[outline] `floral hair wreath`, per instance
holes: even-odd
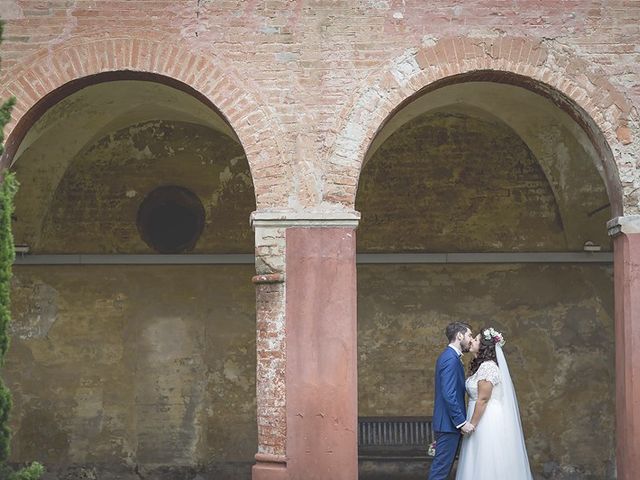
[[[483,333],[485,340],[492,340],[494,344],[496,344],[503,348],[505,342],[504,338],[501,332],[496,331],[492,326],[491,328],[484,330]]]

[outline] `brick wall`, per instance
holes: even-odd
[[[605,2],[499,2],[345,1],[83,1],[51,1],[9,0],[2,3],[0,13],[8,22],[2,52],[1,95],[17,94],[16,121],[44,95],[64,83],[83,75],[126,68],[155,72],[180,79],[208,97],[226,115],[242,141],[254,173],[258,207],[353,206],[360,161],[381,122],[407,97],[437,80],[459,73],[482,69],[512,71],[552,86],[581,108],[604,135],[622,178],[628,212],[638,211],[633,156],[639,153],[633,139],[638,129],[636,108],[640,94],[639,68],[640,3],[631,1]]]
[[[60,1],[4,0],[0,6],[0,16],[6,20],[5,41],[1,46],[0,99],[14,94],[18,99],[12,122],[7,129],[7,150],[1,166],[8,165],[24,134],[52,101],[51,92],[68,93],[85,85],[77,80],[99,74],[102,81],[123,70],[151,73],[153,79],[183,88],[219,109],[241,140],[251,170],[258,210],[337,211],[354,209],[359,176],[368,148],[384,121],[418,95],[455,82],[479,80],[520,85],[556,102],[586,130],[599,154],[613,214],[640,213],[640,176],[636,172],[640,123],[637,108],[640,98],[640,2],[530,1],[506,2],[490,1],[356,0],[254,1],[210,0],[124,1],[90,0]],[[262,454],[282,456],[283,406],[275,401],[282,389],[283,359],[276,354],[284,349],[283,229],[258,229],[256,238],[257,274],[270,276],[255,280],[258,286],[258,364],[271,367],[258,373],[258,424]],[[270,416],[275,422],[262,421]]]

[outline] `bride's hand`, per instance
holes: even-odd
[[[469,422],[466,422],[461,428],[461,433],[464,435],[468,435],[472,433],[475,429],[474,425]]]

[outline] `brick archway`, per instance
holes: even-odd
[[[242,81],[234,69],[214,58],[196,53],[185,47],[157,40],[124,38],[116,39],[111,38],[65,45],[50,51],[42,51],[16,67],[3,73],[4,82],[0,90],[0,98],[15,96],[17,101],[12,114],[12,121],[5,127],[6,149],[0,164],[0,168],[7,167],[27,131],[48,108],[65,96],[93,83],[119,79],[136,78],[164,83],[192,94],[213,108],[227,122],[237,135],[245,151],[253,178],[257,209],[282,205],[285,189],[274,186],[274,180],[283,183],[288,179],[280,148],[272,131],[277,124],[273,121],[255,92]]]
[[[613,157],[611,145],[632,143],[631,132],[628,125],[632,105],[611,84],[603,75],[590,72],[587,63],[576,56],[561,55],[546,48],[542,41],[513,37],[487,39],[457,38],[443,39],[432,45],[409,49],[370,75],[354,97],[354,101],[343,109],[337,119],[336,139],[328,158],[324,202],[354,207],[360,172],[368,149],[376,135],[393,115],[418,96],[446,85],[469,81],[488,81],[521,86],[550,99],[571,116],[583,127],[600,153],[613,213],[621,215],[623,194],[617,165],[623,165],[624,161]]]

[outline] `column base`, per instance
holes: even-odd
[[[256,454],[256,463],[252,468],[252,480],[288,480],[288,474],[286,460],[282,457],[263,454]]]

